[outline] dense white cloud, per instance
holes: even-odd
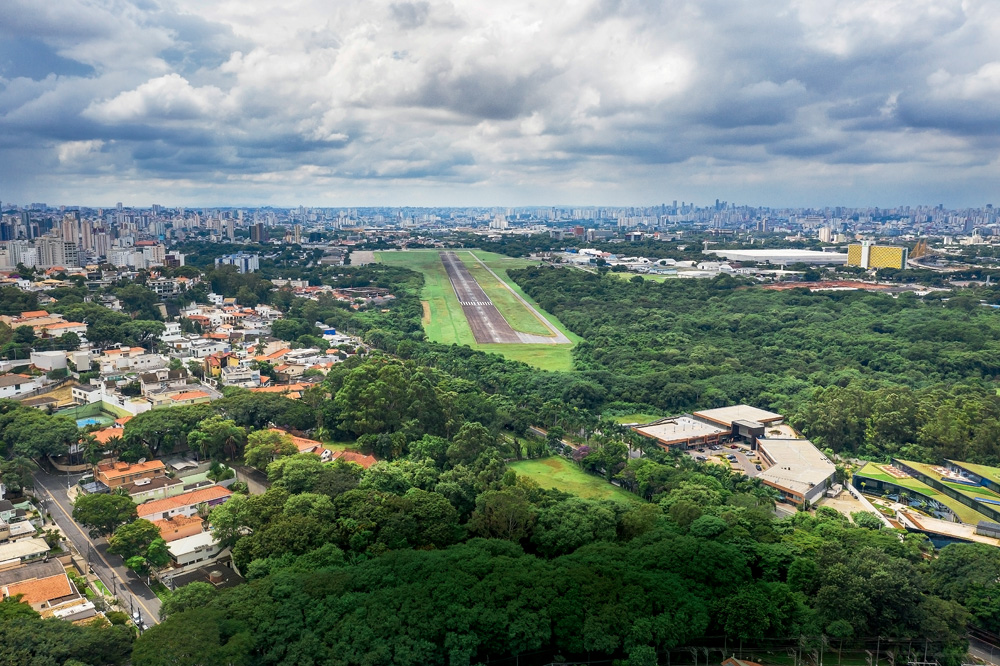
[[[790,0],[777,3],[697,0],[651,3],[634,0],[584,0],[568,3],[472,1],[264,2],[249,0],[68,0],[52,3],[10,0],[0,16],[0,39],[15,40],[34,60],[0,56],[0,147],[18,158],[0,162],[3,199],[107,202],[135,192],[137,203],[307,203],[326,204],[619,203],[722,198],[772,204],[943,202],[959,205],[992,201],[998,179],[1000,84],[1000,5],[984,0]]]

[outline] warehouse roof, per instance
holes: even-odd
[[[637,432],[656,439],[665,444],[682,442],[692,439],[715,435],[729,432],[729,428],[721,428],[713,424],[703,422],[688,416],[680,416],[660,421],[653,424],[635,428]]]
[[[814,487],[827,481],[836,471],[835,465],[807,439],[758,438],[758,446],[775,464],[758,474],[757,478],[792,491],[803,496]]]
[[[783,420],[782,415],[747,405],[736,405],[734,406],[711,409],[694,412],[693,415],[728,428],[732,427],[733,422],[742,420],[757,422],[763,424]]]

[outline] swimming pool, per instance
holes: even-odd
[[[89,417],[81,419],[77,419],[76,422],[79,428],[84,428],[91,425],[104,425],[112,422],[114,420],[107,417],[99,416],[101,417]]]

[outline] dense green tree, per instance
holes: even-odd
[[[226,459],[232,460],[239,456],[242,452],[247,440],[246,429],[239,426],[233,420],[214,415],[198,423],[197,429],[187,435],[188,443],[205,457],[215,460]]]
[[[209,583],[201,582],[193,582],[175,589],[166,595],[162,600],[160,615],[161,620],[173,614],[191,609],[204,607],[218,596],[218,589]]]
[[[74,520],[89,528],[92,535],[106,536],[110,535],[121,526],[136,519],[137,515],[136,506],[130,497],[111,494],[82,494],[76,499],[72,514]]]
[[[244,453],[244,460],[247,464],[260,470],[266,470],[267,466],[277,458],[295,455],[298,450],[288,435],[274,430],[259,430],[250,433],[247,437],[247,443]]]
[[[22,603],[11,596],[0,601],[0,645],[2,645],[3,663],[8,666],[32,666],[54,664],[97,666],[128,664],[132,645],[132,633],[127,627],[107,624],[99,618],[88,624],[79,625],[54,618],[44,619],[26,603]]]
[[[152,542],[161,536],[159,529],[149,521],[144,519],[138,519],[115,530],[108,540],[108,551],[121,556],[125,560],[136,555],[144,555]]]

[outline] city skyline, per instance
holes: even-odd
[[[937,205],[978,208],[997,199],[1000,80],[1000,48],[990,37],[1000,25],[1000,7],[988,2],[859,0],[755,6],[732,2],[653,4],[593,1],[561,6],[525,3],[351,2],[332,5],[312,0],[279,9],[265,3],[123,2],[68,0],[51,6],[13,0],[0,18],[0,200],[98,206],[117,201],[198,207],[239,206],[648,206],[679,199],[706,205],[718,198],[753,206],[791,207]]]

